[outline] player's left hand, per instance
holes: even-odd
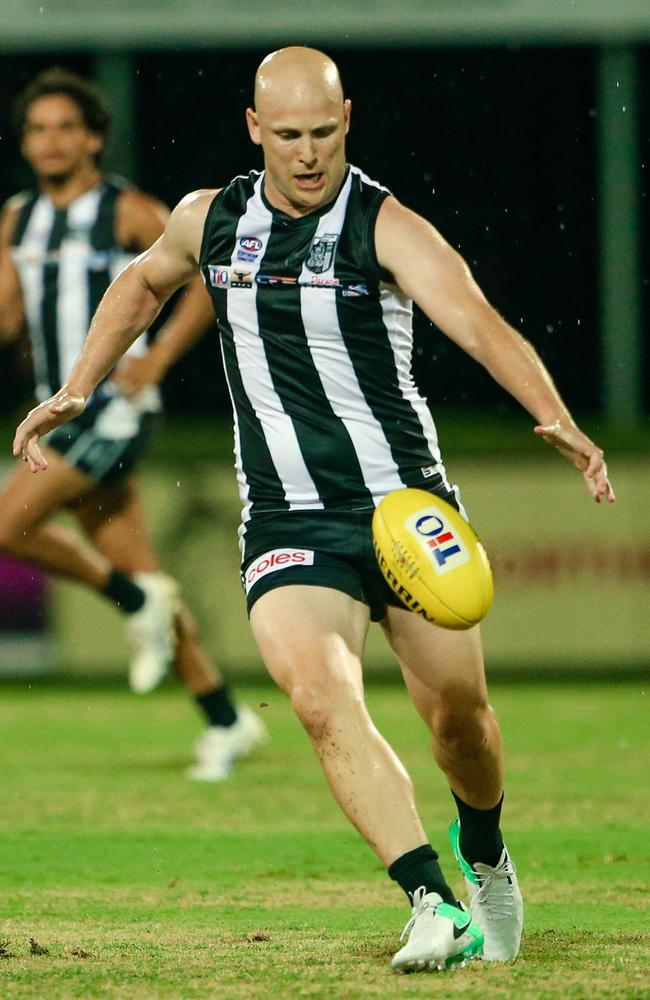
[[[146,354],[140,357],[127,358],[112,375],[111,379],[118,388],[121,394],[128,399],[132,399],[138,396],[147,387],[160,384],[166,373],[166,369],[151,350]]]
[[[616,497],[608,477],[608,472],[603,451],[588,438],[575,424],[565,425],[559,419],[553,423],[545,426],[539,425],[534,428],[534,432],[542,437],[545,441],[558,449],[582,474],[588,488],[596,503],[600,503],[603,499],[611,503],[615,501]]]
[[[60,425],[76,417],[85,409],[86,401],[83,396],[73,395],[64,388],[57,393],[32,409],[18,427],[13,444],[13,455],[21,456],[33,473],[47,469],[47,462],[38,445],[39,438]]]

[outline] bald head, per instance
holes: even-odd
[[[313,211],[336,197],[346,174],[345,138],[349,128],[351,105],[349,100],[344,100],[337,66],[328,56],[317,50],[304,47],[288,47],[272,53],[263,60],[256,73],[254,106],[246,109],[247,124],[252,141],[262,147],[265,166],[264,190],[269,201],[276,208],[296,216]]]
[[[254,100],[256,111],[264,113],[267,108],[283,105],[303,104],[315,98],[326,101],[334,107],[340,107],[343,102],[343,93],[338,68],[331,58],[321,51],[305,47],[293,46],[278,50],[268,55],[259,66],[255,78]]]

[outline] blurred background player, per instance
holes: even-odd
[[[23,464],[9,476],[0,493],[0,550],[11,557],[32,562],[49,573],[77,581],[104,595],[128,618],[128,633],[134,649],[128,677],[133,691],[143,694],[156,687],[172,664],[209,723],[196,746],[197,760],[187,775],[200,781],[227,778],[234,761],[250,752],[265,736],[261,721],[246,706],[235,707],[223,679],[200,644],[195,623],[179,598],[175,582],[160,572],[144,523],[133,467],[146,446],[161,405],[151,362],[146,369],[146,387],[136,390],[124,371],[100,384],[82,417],[52,434],[45,444],[49,473],[35,478]],[[85,339],[93,313],[110,282],[137,253],[150,247],[163,231],[168,212],[164,205],[121,180],[102,175],[100,164],[110,121],[109,112],[95,89],[81,77],[57,68],[38,74],[19,98],[15,109],[23,154],[35,174],[37,188],[11,198],[3,208],[0,233],[0,340],[9,341],[28,329],[38,398],[43,399],[61,388]],[[209,299],[199,279],[192,284],[159,334],[168,363],[206,330],[212,319]],[[88,540],[50,519],[64,507],[73,513]],[[132,358],[147,351],[145,337],[132,346]],[[142,387],[145,369],[138,369],[137,382]]]

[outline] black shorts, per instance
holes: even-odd
[[[137,461],[146,449],[160,414],[149,412],[140,413],[133,404],[120,395],[93,401],[81,415],[70,422],[57,428],[44,438],[43,443],[63,456],[71,466],[78,469],[98,484],[116,482],[131,473]]]
[[[287,511],[268,512],[256,515],[247,523],[243,537],[243,556],[241,575],[249,612],[259,597],[277,587],[297,584],[327,587],[338,590],[367,605],[370,609],[371,620],[376,622],[384,618],[387,605],[402,607],[401,602],[386,582],[377,564],[373,545],[371,525],[374,511],[373,507],[364,509]],[[459,509],[456,495],[439,482],[431,484],[430,490]]]

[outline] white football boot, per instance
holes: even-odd
[[[457,818],[450,826],[451,845],[464,877],[470,903],[470,912],[484,935],[483,958],[489,961],[507,961],[515,959],[519,953],[523,924],[523,901],[518,882],[515,867],[504,846],[499,862],[494,867],[478,862],[471,865],[463,858],[459,847],[460,823]]]
[[[162,573],[141,573],[134,575],[134,581],[145,592],[145,601],[141,609],[128,617],[127,632],[134,651],[129,667],[129,685],[135,693],[146,694],[159,685],[169,669],[175,657],[177,642],[175,619],[178,608],[178,590],[176,582]]]
[[[234,763],[240,758],[248,756],[255,748],[268,741],[267,729],[261,719],[247,706],[237,706],[237,720],[230,726],[209,726],[200,737],[195,748],[197,762],[186,771],[187,777],[196,781],[213,782],[225,780],[230,776]]]
[[[438,892],[425,893],[425,887],[421,886],[414,892],[412,914],[402,933],[400,942],[408,935],[408,942],[395,954],[390,967],[397,972],[442,971],[457,963],[461,963],[481,954],[483,939],[480,929],[472,919],[472,915],[462,904],[452,905],[444,902]]]

